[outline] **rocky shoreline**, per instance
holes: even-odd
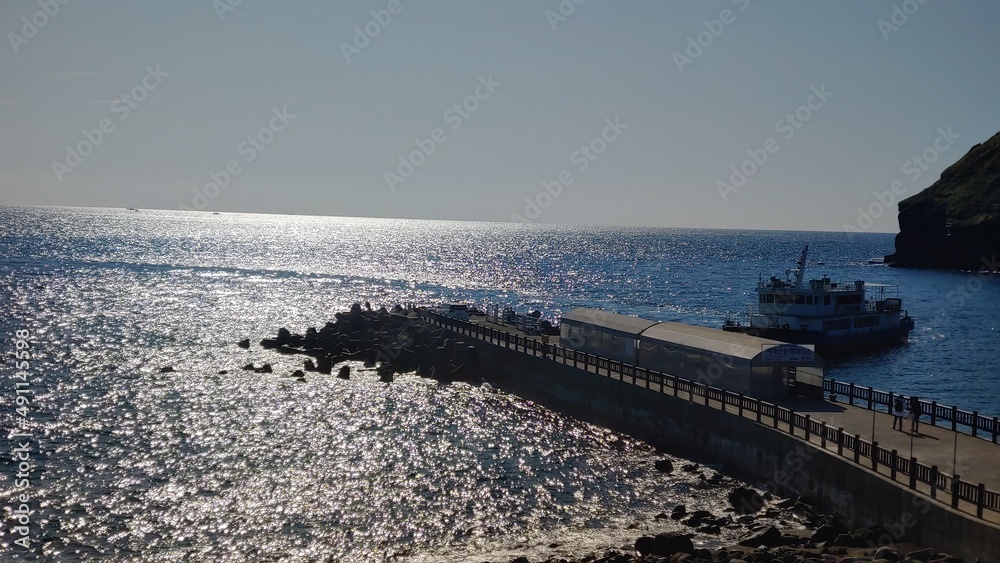
[[[335,313],[335,320],[318,329],[310,326],[304,335],[291,333],[287,328],[280,328],[275,338],[266,338],[259,341],[262,347],[283,354],[302,354],[312,357],[303,363],[303,369],[291,374],[301,379],[309,371],[330,375],[335,364],[347,361],[363,361],[367,367],[375,367],[381,380],[391,382],[395,374],[412,372],[444,382],[456,381],[481,382],[479,359],[475,347],[459,339],[451,331],[426,323],[418,309],[405,309],[398,305],[390,311],[383,307],[374,311],[366,301],[364,306],[356,302],[348,312]],[[337,375],[343,378],[350,378],[350,367],[342,366]],[[270,369],[270,364],[258,368],[251,364],[243,368],[250,370]],[[249,348],[251,342],[247,339],[239,343],[240,347]]]
[[[657,552],[655,547],[647,548],[659,542],[664,546],[671,542],[691,542],[686,536],[667,538],[639,538],[634,552],[611,550],[599,555],[593,554],[577,559],[554,558],[532,561],[523,557],[512,559],[510,563],[742,563],[823,563],[827,562],[852,563],[872,562],[939,563],[964,563],[964,560],[929,548],[921,548],[908,544],[894,544],[878,548],[841,546],[834,542],[821,542],[822,546],[803,538],[798,539],[803,542],[802,546],[755,547],[740,544],[715,550],[684,548],[678,551],[666,549]],[[794,538],[771,527],[768,532],[780,537]],[[655,551],[643,551],[651,548]]]
[[[894,561],[930,563],[965,563],[960,559],[937,551],[908,544],[894,544],[895,537],[881,525],[850,532],[831,516],[819,514],[807,503],[799,499],[776,500],[745,487],[735,486],[728,493],[728,506],[719,508],[720,515],[704,510],[689,512],[684,505],[676,505],[670,512],[657,515],[656,520],[671,519],[691,529],[690,533],[672,532],[638,537],[631,549],[618,549],[574,559],[555,557],[532,561],[524,557],[513,559],[510,563],[611,563],[652,562],[775,563]],[[308,372],[331,375],[336,364],[348,361],[363,361],[383,382],[391,383],[396,374],[412,372],[444,382],[461,381],[477,384],[482,382],[478,355],[475,347],[463,341],[452,331],[429,324],[420,309],[397,307],[373,310],[369,304],[355,304],[346,312],[336,313],[335,320],[318,329],[309,327],[304,334],[294,334],[284,327],[273,337],[260,340],[262,348],[286,355],[299,354],[308,356],[301,368],[287,375],[303,380]],[[717,538],[724,528],[744,531],[744,538],[734,545],[713,550],[695,548],[692,537]],[[719,474],[706,477],[698,463],[688,463],[675,470],[699,476],[702,487],[732,487],[732,480]],[[665,474],[675,473],[674,465],[668,458],[655,462],[655,469]],[[776,520],[783,526],[794,520],[801,529],[782,528],[760,523],[760,518]],[[273,373],[272,365],[266,363],[261,366],[249,364],[243,369],[263,373]],[[351,367],[342,364],[336,376],[348,380],[351,376]],[[249,338],[237,343],[242,348],[250,348]]]

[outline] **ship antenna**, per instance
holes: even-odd
[[[796,274],[796,289],[801,289],[805,273],[805,267],[808,248],[807,244],[803,249],[797,265]]]

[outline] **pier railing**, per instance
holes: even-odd
[[[986,488],[984,484],[963,481],[959,475],[950,475],[941,471],[938,466],[921,464],[915,457],[906,457],[880,446],[877,441],[867,441],[858,434],[852,435],[841,427],[833,427],[782,406],[721,388],[580,351],[542,342],[534,338],[427,312],[426,317],[428,322],[465,336],[614,379],[765,424],[890,478],[895,482],[940,501],[949,503],[951,507],[983,518],[986,510],[1000,513],[1000,493]],[[872,408],[880,404],[881,392],[832,381],[830,387],[840,394],[841,385],[848,385],[846,395],[850,400],[871,401]]]
[[[922,417],[927,416],[932,425],[946,428],[997,443],[1000,438],[1000,418],[982,416],[976,411],[967,411],[951,406],[941,405],[934,401],[920,400]],[[824,382],[824,390],[837,397],[844,397],[849,404],[868,409],[889,413],[895,398],[903,395],[887,392],[827,378]]]

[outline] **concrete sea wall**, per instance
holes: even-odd
[[[881,544],[904,540],[945,549],[968,560],[1000,561],[1000,527],[978,520],[899,485],[878,474],[809,443],[751,420],[618,380],[469,338],[468,343],[475,346],[490,384],[564,413],[635,436],[670,452],[721,463],[729,471],[769,491],[801,496],[819,509],[837,515],[849,526],[862,527],[880,524],[886,528]]]

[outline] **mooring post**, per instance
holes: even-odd
[[[982,518],[983,516],[984,504],[986,492],[985,485],[986,484],[980,483],[978,487],[977,502],[977,517]]]

